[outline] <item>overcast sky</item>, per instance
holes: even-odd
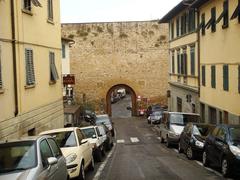
[[[61,4],[61,23],[70,23],[93,22],[102,22],[123,21],[133,21],[152,20],[159,19],[164,16],[167,12],[177,5],[181,0],[60,0]]]

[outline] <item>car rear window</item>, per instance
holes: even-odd
[[[63,131],[65,132],[60,132],[48,134],[50,135],[55,139],[57,143],[60,148],[65,147],[73,147],[77,146],[77,144],[76,139],[74,131]]]
[[[229,128],[231,140],[234,142],[238,143],[239,145],[240,141],[240,127],[233,127]]]

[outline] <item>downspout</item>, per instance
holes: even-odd
[[[201,76],[200,71],[200,30],[198,30],[197,33],[197,37],[198,51],[198,95],[200,98],[200,84],[201,86],[200,79],[200,74]],[[198,9],[197,10],[197,27],[199,27],[200,21],[200,13]]]
[[[14,79],[13,77],[14,83],[14,95],[15,105],[15,109],[14,113],[15,117],[17,116],[19,112],[18,107],[18,94],[17,77],[17,67],[16,58],[17,60],[16,55],[16,42],[15,25],[15,15],[14,0],[11,0],[11,20],[12,36],[12,46],[13,62],[13,71]]]

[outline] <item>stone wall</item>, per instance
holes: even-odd
[[[99,23],[73,24],[62,24],[62,36],[74,39],[75,43],[71,48],[70,52],[71,66],[71,73],[76,75],[76,80],[75,91],[77,100],[80,104],[83,100],[97,104],[100,102],[106,102],[106,96],[109,89],[114,85],[123,84],[127,85],[133,89],[138,96],[149,98],[151,102],[158,103],[167,104],[166,92],[168,88],[168,50],[169,46],[168,41],[168,25],[164,24],[158,24],[158,21],[146,21],[144,22],[121,22]]]
[[[1,122],[0,131],[0,140],[9,139],[15,139],[22,136],[27,136],[29,130],[34,129],[34,134],[36,135],[43,131],[44,131],[52,129],[63,128],[64,124],[63,107],[63,102],[64,101],[61,100],[54,102],[23,114],[17,117],[9,119],[7,119]]]

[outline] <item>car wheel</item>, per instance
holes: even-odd
[[[85,172],[83,162],[82,162],[80,167],[80,171],[79,178],[81,180],[85,180]]]
[[[183,151],[183,149],[181,147],[181,143],[179,141],[178,146],[178,153],[182,153]]]
[[[162,133],[160,131],[160,142],[163,143],[164,143],[164,138],[162,137]]]
[[[209,165],[209,161],[207,156],[207,152],[204,150],[202,158],[203,165],[206,167],[210,166]]]
[[[150,121],[148,119],[148,124],[150,124]]]
[[[103,158],[106,154],[106,150],[105,146],[102,146],[102,149],[101,151]]]
[[[230,170],[229,163],[226,158],[223,158],[222,163],[221,170],[224,177],[228,177],[230,173]]]
[[[94,169],[94,167],[95,165],[93,156],[91,156],[91,162],[89,166],[89,170],[93,171]]]
[[[194,156],[192,148],[189,146],[186,151],[186,154],[187,158],[191,160],[194,159]]]
[[[168,136],[167,135],[166,141],[166,145],[169,149],[171,146],[171,144],[170,144]]]

